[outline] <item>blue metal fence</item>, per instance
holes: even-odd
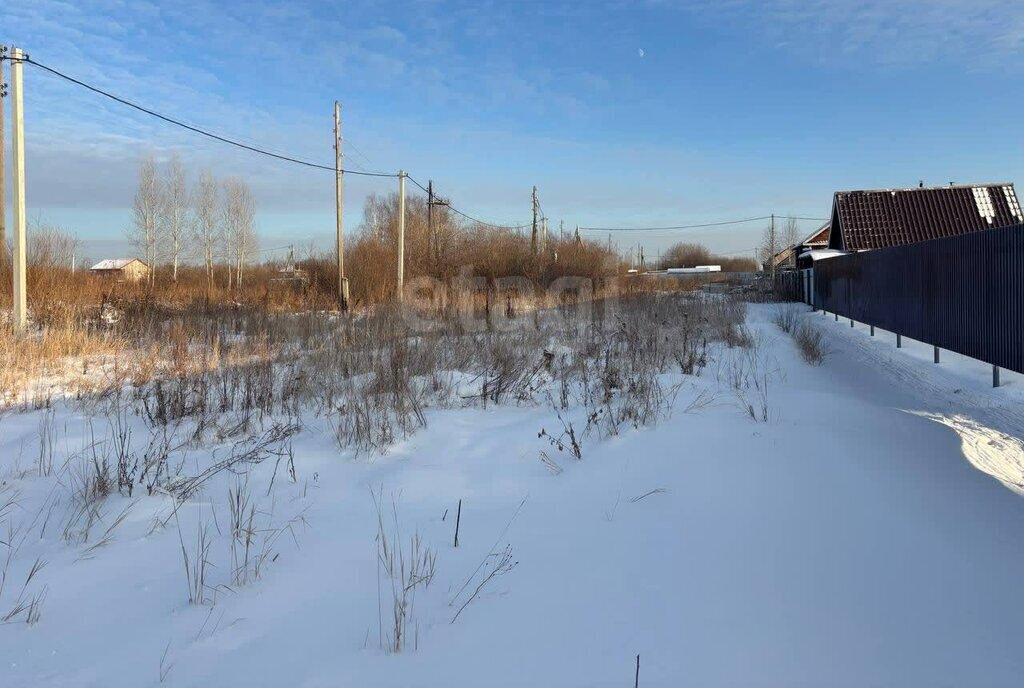
[[[898,334],[1024,374],[1024,224],[894,247],[844,255],[817,262],[813,271],[812,305]]]

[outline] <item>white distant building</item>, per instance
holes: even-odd
[[[90,273],[102,277],[110,278],[119,281],[137,282],[149,276],[150,268],[146,263],[136,258],[121,258],[117,259],[105,259],[90,268]]]
[[[717,272],[721,272],[721,265],[704,265],[702,266],[680,268],[669,268],[665,271],[670,274],[695,274]]]

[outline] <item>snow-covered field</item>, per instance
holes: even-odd
[[[679,387],[671,417],[605,438],[585,437],[578,461],[551,441],[565,429],[549,402],[426,410],[426,428],[396,443],[387,453],[341,451],[328,420],[310,415],[289,442],[292,451],[270,457],[244,474],[222,473],[181,500],[139,487],[131,498],[114,492],[76,521],[53,497],[82,483],[60,457],[85,455],[99,428],[88,428],[88,408],[72,404],[0,417],[0,567],[10,553],[0,597],[0,618],[22,606],[0,630],[0,686],[633,686],[639,653],[639,686],[1018,686],[1024,673],[1024,537],[1024,501],[1011,487],[1024,483],[1024,378],[1003,372],[1004,387],[992,390],[987,366],[949,355],[936,367],[928,347],[911,342],[897,351],[890,335],[809,313],[803,317],[823,331],[828,354],[820,367],[803,362],[792,340],[771,323],[774,305],[751,305],[747,314],[754,350],[714,344],[700,376],[669,375]],[[208,449],[188,452],[181,473],[197,476],[211,461]],[[231,499],[243,501],[244,542],[232,536]],[[208,560],[197,603],[189,604],[197,558]],[[39,470],[40,442],[53,442],[54,469]],[[761,386],[739,393],[731,380],[741,368]],[[582,427],[586,411],[570,407],[563,417]],[[124,421],[138,437],[144,432],[139,417]]]

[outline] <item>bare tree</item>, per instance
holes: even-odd
[[[219,231],[218,200],[219,192],[217,180],[209,170],[204,170],[200,175],[197,187],[192,195],[193,207],[193,233],[197,244],[201,252],[206,271],[208,291],[213,289],[214,281],[214,255],[218,241]]]
[[[709,250],[702,245],[693,243],[678,243],[673,245],[664,253],[659,267],[662,269],[676,267],[694,267],[698,265],[706,265],[713,264],[714,260]]]
[[[161,213],[161,194],[155,158],[151,155],[143,159],[140,164],[138,188],[133,201],[133,226],[127,230],[128,241],[143,255],[143,259],[149,266],[148,279],[150,286],[154,284],[159,245],[158,225]]]
[[[27,247],[27,264],[32,267],[70,269],[74,261],[79,245],[78,239],[70,235],[61,227],[36,222],[30,223],[28,235],[29,239]]]
[[[255,204],[249,185],[241,178],[233,177],[226,180],[224,184],[223,219],[223,235],[225,243],[226,254],[230,262],[228,283],[229,289],[231,285],[231,269],[234,268],[234,278],[236,285],[241,286],[245,263],[254,256],[257,246],[257,239],[255,231]]]
[[[174,154],[167,164],[166,173],[161,186],[161,228],[160,233],[166,240],[172,264],[172,280],[177,283],[178,267],[186,237],[187,224],[186,219],[189,204],[185,169],[178,155]]]
[[[784,220],[781,233],[783,247],[794,247],[800,240],[801,234],[799,224],[795,217],[790,216]]]
[[[775,221],[766,229],[762,238],[762,243],[759,251],[762,264],[766,266],[768,270],[774,274],[775,270],[780,267],[778,254],[788,248],[792,248],[799,240],[799,224],[795,217],[787,217],[780,226]],[[788,260],[794,261],[796,256],[790,255]]]

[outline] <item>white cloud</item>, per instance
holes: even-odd
[[[912,64],[939,62],[967,64],[977,67],[1021,68],[1024,55],[1024,14],[1019,2],[1003,0],[648,0],[651,6],[686,10],[694,19],[758,29],[766,41],[823,62],[860,61],[867,63]]]

